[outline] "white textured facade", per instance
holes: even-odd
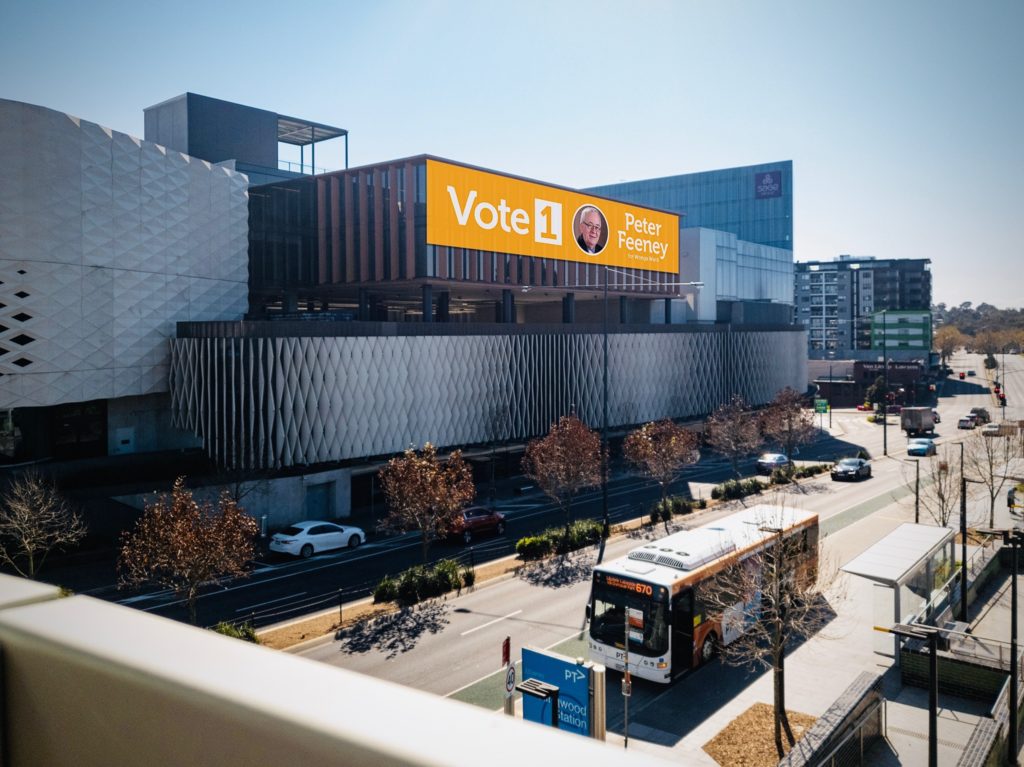
[[[246,176],[56,111],[0,98],[0,408],[31,407],[168,392],[169,344],[177,321],[239,319],[247,309],[247,201]]]

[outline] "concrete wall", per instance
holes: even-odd
[[[449,765],[453,767],[522,767],[543,755],[543,763],[597,767],[634,767],[659,760],[493,713],[474,707],[84,596],[59,599],[57,589],[0,574],[0,644],[3,648],[4,767],[159,767],[294,764],[306,767],[359,767]]]
[[[328,471],[309,473],[297,476],[242,482],[235,484],[210,485],[193,489],[193,495],[197,500],[215,503],[223,491],[238,499],[240,506],[249,514],[261,522],[262,532],[272,532],[304,519],[342,519],[351,516],[351,471],[347,469],[336,469]],[[153,501],[153,493],[118,496],[115,500],[142,511],[147,503]],[[311,486],[330,485],[326,509],[312,503],[322,498],[321,494],[311,490]]]

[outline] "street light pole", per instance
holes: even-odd
[[[883,455],[887,457],[887,433],[888,413],[889,391],[888,360],[887,353],[886,320],[886,310],[882,310],[882,326],[881,330],[882,336],[883,364],[884,386],[885,392],[883,404]]]
[[[960,441],[960,468],[961,472],[960,495],[960,524],[961,546],[961,609],[960,620],[966,622],[968,613],[968,602],[967,593],[968,589],[967,578],[967,527],[966,520],[967,516],[966,487],[967,483],[964,473],[964,443]]]
[[[832,360],[830,358],[829,371],[829,403],[828,407],[829,411],[829,428],[832,429],[832,396],[834,392]]]
[[[929,767],[937,767],[937,735],[938,671],[937,657],[938,641],[938,630],[934,627],[921,624],[897,624],[889,628],[876,627],[876,630],[884,631],[906,639],[926,640],[929,651],[929,712],[928,763]]]
[[[609,372],[608,349],[609,322],[608,315],[608,267],[604,265],[603,294],[603,407],[602,432],[602,500],[603,522],[602,541],[599,549],[598,564],[602,562],[605,546],[605,542],[610,533],[608,499],[608,467],[609,451],[607,431],[608,427],[608,376]]]

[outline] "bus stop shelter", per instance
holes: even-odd
[[[956,578],[954,530],[946,527],[905,523],[842,567],[843,572],[869,579],[873,584],[873,625],[889,627],[897,623],[927,622],[948,603],[950,582]],[[898,657],[899,636],[874,632],[875,652]]]

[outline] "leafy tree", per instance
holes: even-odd
[[[381,529],[399,531],[416,530],[420,532],[423,562],[427,562],[429,547],[433,539],[443,537],[453,529],[462,510],[476,496],[470,467],[463,459],[460,451],[453,452],[446,461],[439,458],[435,447],[428,441],[421,452],[409,449],[400,457],[392,458],[378,474],[387,499],[388,513],[381,523]]]
[[[670,486],[685,467],[697,462],[700,458],[698,436],[670,420],[663,420],[657,422],[647,423],[628,435],[623,444],[623,451],[627,460],[646,476],[659,484],[661,492],[661,501],[664,506]]]
[[[1011,435],[986,436],[982,431],[974,430],[964,442],[964,474],[985,488],[989,497],[990,505],[988,527],[994,527],[995,501],[1002,491],[1008,480],[1007,473],[1018,459],[1022,457],[1022,442],[1016,434]]]
[[[962,333],[954,326],[945,325],[938,328],[935,332],[933,338],[933,346],[940,355],[941,363],[944,367],[948,360],[952,357],[956,349],[964,345],[964,338]]]
[[[186,602],[190,621],[196,623],[196,605],[202,586],[247,575],[248,564],[255,555],[255,540],[259,525],[226,492],[221,495],[216,506],[207,501],[200,503],[186,487],[184,477],[178,477],[170,494],[162,493],[151,503],[147,503],[143,514],[132,531],[123,533],[118,568],[122,587],[152,584],[171,589]]]
[[[771,670],[773,675],[775,732],[775,744],[780,759],[785,753],[782,739],[783,731],[791,748],[795,741],[785,707],[785,662],[787,646],[813,636],[831,619],[834,612],[822,594],[833,580],[833,575],[821,576],[823,570],[815,565],[817,552],[807,548],[809,542],[799,535],[784,539],[777,533],[767,539],[764,547],[749,558],[720,573],[701,595],[709,617],[722,623],[742,626],[743,633],[721,648],[721,658],[725,664]],[[781,515],[769,514],[761,530],[769,532],[779,529]]]
[[[538,485],[545,494],[558,504],[565,516],[566,537],[568,538],[572,519],[572,503],[575,496],[583,489],[599,485],[601,481],[601,461],[602,453],[600,436],[584,425],[575,415],[562,416],[557,423],[553,424],[547,436],[528,443],[523,460],[524,473]]]
[[[884,406],[888,397],[889,389],[886,385],[886,381],[884,376],[878,376],[875,381],[866,391],[865,396],[867,401],[877,406],[880,405]]]
[[[813,424],[813,417],[810,411],[804,407],[801,395],[792,389],[787,387],[777,393],[776,397],[761,414],[761,427],[765,436],[781,445],[787,457],[791,459],[794,452],[798,446],[810,443],[815,439],[817,431]]]
[[[742,398],[735,396],[729,403],[721,406],[706,421],[706,438],[709,445],[715,450],[728,458],[736,476],[740,477],[739,460],[757,451],[763,443],[757,420]]]
[[[78,543],[86,533],[84,522],[71,508],[52,482],[33,472],[27,472],[14,479],[0,498],[0,562],[7,564],[24,577],[34,579],[51,551]]]

